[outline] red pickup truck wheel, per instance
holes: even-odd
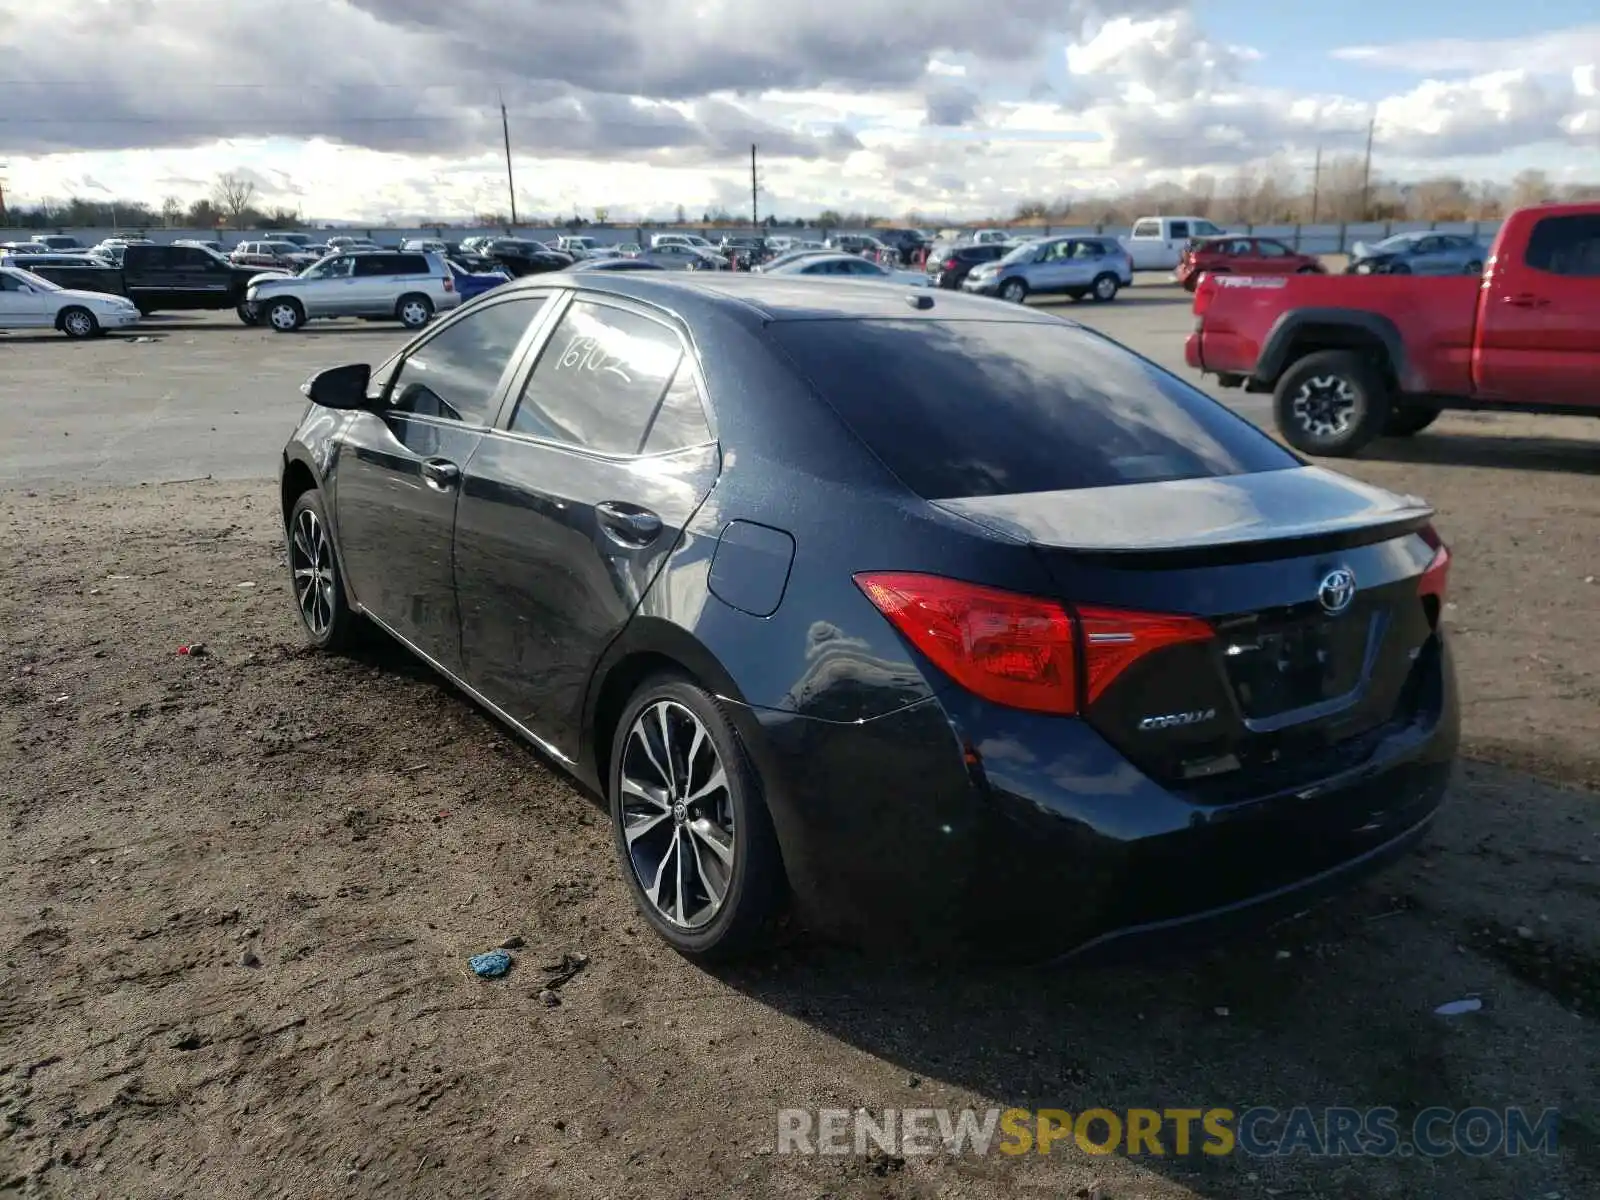
[[[1426,428],[1434,422],[1440,414],[1440,410],[1418,405],[1403,405],[1394,407],[1390,414],[1384,430],[1384,436],[1397,437],[1410,436]]]
[[[1393,403],[1384,379],[1363,356],[1349,351],[1330,350],[1313,353],[1294,362],[1281,376],[1275,388],[1275,421],[1282,436],[1296,449],[1311,456],[1350,457],[1384,432]]]

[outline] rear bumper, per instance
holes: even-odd
[[[865,723],[841,724],[764,710],[742,710],[745,739],[760,769],[791,883],[808,918],[853,938],[923,955],[1034,961],[1173,943],[1184,945],[1303,909],[1387,864],[1419,839],[1445,797],[1458,744],[1458,711],[1446,652],[1439,705],[1334,773],[1239,802],[1209,805],[1159,785],[1141,773],[1084,722],[1003,709],[953,691]]]
[[[1187,337],[1184,347],[1184,356],[1186,364],[1192,369],[1205,371],[1203,352],[1203,336],[1201,330],[1196,330]]]

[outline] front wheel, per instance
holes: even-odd
[[[409,330],[421,329],[432,318],[434,310],[431,301],[425,296],[413,294],[401,298],[396,307],[396,316],[404,327]]]
[[[1024,303],[1028,294],[1028,286],[1022,279],[1014,278],[1005,281],[1001,286],[998,293],[1001,299],[1012,303]]]
[[[67,337],[75,339],[84,339],[96,336],[100,331],[99,323],[93,314],[88,309],[74,306],[64,310],[58,317],[58,327]]]
[[[721,706],[710,694],[682,675],[661,674],[646,681],[636,691],[619,720],[611,752],[608,787],[615,846],[636,905],[663,939],[684,955],[708,961],[729,958],[763,944],[786,890],[781,858],[754,767]]]
[[[313,645],[320,649],[334,651],[347,648],[353,640],[357,617],[348,602],[332,541],[322,496],[319,490],[312,488],[302,493],[290,509],[287,522],[289,561],[292,589],[299,618]]]
[[[269,302],[265,315],[266,321],[275,332],[291,333],[299,329],[305,323],[305,315],[298,302],[292,299],[284,299]]]
[[[1312,353],[1289,366],[1276,384],[1274,402],[1277,429],[1294,449],[1314,456],[1345,457],[1354,455],[1385,430],[1393,403],[1385,380],[1366,358],[1350,351],[1331,350]]]
[[[258,323],[258,318],[252,314],[249,308],[242,304],[236,307],[236,314],[241,322],[247,326],[256,326]]]
[[[1116,298],[1120,286],[1117,277],[1111,274],[1107,273],[1097,276],[1092,285],[1092,293],[1096,302],[1105,303],[1112,301]]]

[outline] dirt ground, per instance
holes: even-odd
[[[2,491],[0,707],[0,1194],[88,1197],[764,1197],[1443,1198],[1600,1197],[1600,818],[1599,783],[1600,443],[1548,438],[1541,427],[1452,417],[1412,444],[1380,446],[1354,473],[1434,500],[1458,555],[1449,610],[1465,693],[1466,755],[1451,804],[1421,852],[1342,903],[1197,962],[1052,972],[913,970],[796,936],[768,963],[708,974],[673,956],[637,920],[613,863],[604,815],[497,725],[395,650],[339,660],[303,650],[288,596],[270,483]],[[1050,1157],[805,1158],[772,1154],[778,1108],[1249,1106],[1557,1107],[1558,1154],[1510,1159],[1127,1159],[1058,1148]],[[514,970],[499,982],[471,977],[467,956],[517,937]],[[1472,994],[1484,1010],[1446,1019],[1434,1007]]]

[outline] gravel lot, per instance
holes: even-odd
[[[317,367],[384,356],[403,340],[387,326],[329,325],[291,339],[226,320],[156,319],[140,335],[72,345],[57,335],[0,337],[0,509],[4,538],[0,812],[0,1193],[71,1196],[892,1197],[1082,1196],[1248,1200],[1258,1197],[1595,1197],[1600,1188],[1600,808],[1600,643],[1600,425],[1571,420],[1451,416],[1407,443],[1379,443],[1350,472],[1431,499],[1457,555],[1449,610],[1463,686],[1466,754],[1450,806],[1421,852],[1340,904],[1196,962],[1051,972],[912,970],[795,935],[771,961],[709,975],[667,952],[635,917],[612,860],[604,813],[498,726],[392,648],[337,660],[305,652],[290,609],[270,474],[302,401],[293,387]],[[1560,1108],[1554,1158],[1100,1158],[1060,1144],[1049,1157],[808,1159],[770,1154],[780,1107],[1229,1107]],[[1141,285],[1115,306],[1071,311],[1177,369],[1190,319],[1182,292]],[[507,979],[477,981],[464,960],[511,937],[523,939]],[[1479,995],[1482,1012],[1444,1019],[1437,1004]],[[1222,394],[1261,420],[1261,398]]]

